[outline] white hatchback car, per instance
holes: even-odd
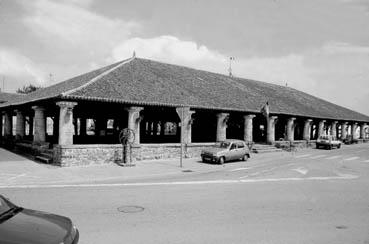
[[[337,140],[337,138],[331,135],[322,135],[317,139],[316,144],[316,148],[318,148],[323,147],[328,149],[332,149],[333,147],[340,148],[342,143],[341,141]]]
[[[241,159],[245,162],[249,157],[250,159],[250,153],[248,147],[244,141],[232,139],[228,139],[228,140],[222,142],[218,145],[215,147],[206,149],[201,152],[201,157],[203,162],[209,161],[210,162],[216,162],[222,164],[223,164],[227,161],[237,160]]]

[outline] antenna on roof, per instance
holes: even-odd
[[[234,57],[230,57],[229,67],[228,72],[229,70],[229,76],[232,77],[233,77],[232,70],[232,61],[236,60],[235,59]]]
[[[136,57],[136,53],[134,49],[133,54],[133,56],[131,57],[135,58]]]

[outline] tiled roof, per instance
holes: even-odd
[[[11,93],[0,92],[0,104],[3,103],[7,102],[11,102],[15,100],[19,97],[23,97],[24,96],[23,94]]]
[[[193,108],[215,109],[222,110],[252,112],[259,112],[262,106],[268,101],[270,106],[270,113],[275,114],[280,114],[352,121],[358,121],[369,122],[369,116],[364,115],[318,98],[292,88],[272,84],[264,82],[226,76],[219,74],[138,58],[132,58],[88,73],[37,91],[26,96],[21,99],[0,106],[8,106],[27,103],[38,100],[58,97],[67,99],[80,100],[89,100],[124,103],[139,105],[186,106]]]

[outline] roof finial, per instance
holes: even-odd
[[[229,70],[229,76],[232,77],[233,77],[232,70],[232,66],[231,62],[235,60],[235,58],[234,57],[230,57],[229,67],[228,72]]]
[[[135,58],[136,57],[136,53],[134,49],[132,58]]]

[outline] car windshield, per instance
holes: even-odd
[[[230,142],[223,142],[220,144],[220,148],[228,148],[230,144]]]
[[[15,207],[15,206],[11,204],[11,203],[7,201],[1,196],[0,197],[0,216],[5,213],[11,209]]]

